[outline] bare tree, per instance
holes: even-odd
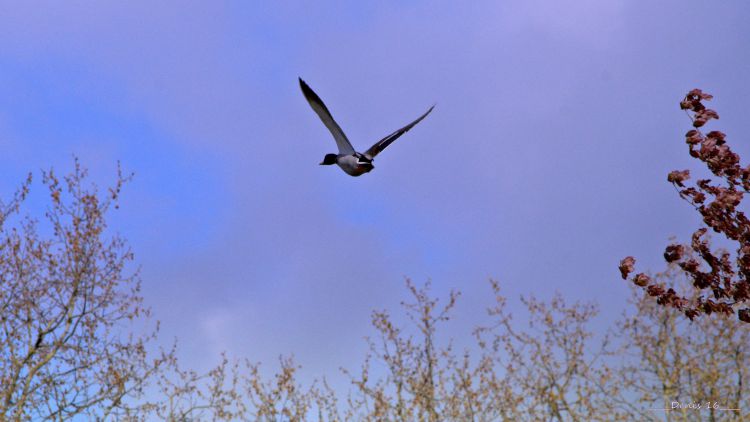
[[[220,364],[203,374],[199,374],[192,370],[187,370],[180,368],[173,349],[168,364],[157,375],[158,399],[154,402],[152,412],[158,417],[166,421],[221,420],[235,420],[242,419],[246,411],[244,398],[240,393],[239,363],[230,364],[229,360],[223,355]]]
[[[119,172],[115,185],[103,196],[92,186],[86,185],[86,172],[76,160],[74,170],[60,181],[52,170],[43,173],[42,182],[47,187],[50,201],[46,213],[46,227],[33,218],[17,216],[31,184],[31,176],[0,214],[0,345],[0,419],[25,420],[66,420],[81,414],[93,419],[105,419],[110,416],[147,410],[148,404],[133,405],[129,399],[140,396],[146,380],[163,366],[168,356],[147,356],[147,343],[156,336],[156,329],[149,334],[141,335],[126,332],[132,321],[148,314],[139,294],[140,285],[137,273],[127,273],[126,268],[133,256],[122,237],[107,234],[106,214],[117,204],[122,186],[128,179]]]
[[[443,306],[429,292],[429,283],[420,289],[408,282],[408,287],[415,303],[404,303],[405,311],[418,330],[416,337],[404,328],[396,326],[387,312],[374,312],[373,324],[378,334],[377,340],[370,340],[370,351],[360,372],[354,376],[348,372],[354,385],[357,400],[349,400],[348,415],[367,420],[442,420],[469,421],[574,420],[625,419],[625,415],[617,412],[610,397],[618,393],[610,381],[613,372],[604,362],[607,338],[594,338],[591,322],[598,311],[593,304],[566,304],[559,294],[548,303],[532,298],[523,300],[529,316],[527,329],[513,320],[505,308],[506,300],[500,293],[498,282],[491,281],[496,303],[488,310],[494,324],[476,329],[477,349],[456,352],[450,342],[443,341],[442,346],[435,344],[439,323],[448,320],[459,294],[451,293]],[[379,377],[372,361],[385,363],[385,374]]]
[[[492,326],[480,328],[476,331],[481,349],[494,363],[492,370],[495,380],[484,387],[487,398],[493,401],[503,420],[555,420],[559,421],[622,420],[625,416],[617,412],[612,405],[612,398],[618,394],[616,387],[610,383],[612,371],[605,361],[609,335],[596,336],[591,325],[599,310],[594,303],[580,303],[568,304],[559,293],[548,301],[541,301],[533,297],[520,299],[527,309],[526,323],[516,321],[506,309],[506,299],[500,294],[499,283],[491,281],[496,303],[488,312],[495,322]]]
[[[446,359],[451,357],[451,347],[439,347],[436,343],[436,331],[439,324],[448,320],[450,312],[454,306],[459,293],[451,293],[446,304],[438,307],[438,300],[429,294],[430,282],[420,289],[407,279],[407,287],[414,299],[413,303],[402,303],[408,317],[418,329],[418,337],[408,333],[395,325],[387,311],[377,311],[372,313],[372,323],[378,334],[377,339],[368,339],[370,350],[358,375],[345,370],[355,388],[355,393],[349,399],[349,416],[370,420],[425,421],[439,421],[444,402],[440,395],[447,373]],[[385,377],[373,380],[371,376],[373,357],[385,365]]]

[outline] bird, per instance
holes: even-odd
[[[346,173],[351,176],[356,177],[374,170],[373,159],[394,141],[413,127],[427,116],[436,105],[431,106],[428,110],[414,121],[384,137],[362,153],[356,151],[319,96],[308,86],[306,82],[299,78],[300,87],[307,101],[331,133],[338,147],[338,154],[331,153],[326,154],[320,165],[337,165]]]

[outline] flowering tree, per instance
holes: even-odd
[[[727,143],[725,134],[715,130],[704,134],[700,129],[711,120],[720,118],[716,112],[705,107],[703,103],[713,97],[696,88],[688,93],[680,105],[690,116],[694,128],[688,131],[685,136],[690,155],[705,164],[713,176],[687,184],[691,173],[687,170],[669,172],[668,181],[674,185],[680,197],[692,205],[702,218],[703,224],[693,233],[690,245],[671,244],[666,247],[664,257],[667,263],[676,263],[687,275],[698,295],[680,295],[674,289],[653,280],[642,272],[630,277],[632,282],[646,291],[649,296],[655,297],[658,304],[679,309],[690,319],[702,314],[718,313],[727,315],[735,313],[741,321],[750,322],[750,309],[748,305],[750,298],[750,222],[740,207],[746,193],[750,190],[750,166],[741,168],[739,155],[731,150]],[[719,234],[732,245],[732,252],[712,247],[709,243],[706,232],[710,229]],[[631,255],[622,260],[619,267],[624,280],[634,271],[635,260]]]

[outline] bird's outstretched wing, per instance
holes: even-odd
[[[343,131],[335,121],[326,106],[317,94],[300,78],[299,79],[300,87],[305,97],[312,108],[314,110],[333,136],[337,145],[340,154],[353,154],[355,151]]]
[[[413,127],[422,120],[434,109],[434,105],[425,112],[425,113],[415,120],[407,125],[395,131],[374,144],[364,153],[367,156],[372,159],[394,141]]]

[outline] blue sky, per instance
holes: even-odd
[[[662,269],[661,253],[670,235],[686,240],[699,220],[665,180],[670,169],[694,168],[681,138],[690,123],[677,104],[686,91],[697,86],[713,94],[721,119],[713,125],[727,133],[734,149],[747,158],[750,57],[750,7],[746,1],[526,1],[428,2],[127,2],[4,3],[0,9],[0,193],[7,196],[27,172],[50,167],[69,169],[75,153],[102,186],[113,179],[117,160],[137,177],[125,190],[122,207],[113,217],[114,227],[130,240],[143,273],[144,296],[161,322],[165,343],[177,336],[183,358],[198,368],[217,362],[219,352],[271,363],[280,354],[293,353],[311,376],[335,373],[340,366],[356,367],[363,354],[371,309],[395,309],[405,296],[403,277],[433,281],[436,294],[458,289],[464,292],[447,335],[465,336],[482,318],[489,301],[488,277],[498,278],[511,300],[521,294],[548,297],[556,290],[571,300],[594,300],[604,304],[602,328],[623,310],[628,290],[616,270],[620,258],[635,254],[642,268]],[[378,157],[374,172],[354,179],[335,168],[316,165],[335,143],[298,91],[297,76],[303,77],[321,96],[356,147],[364,148],[438,103],[432,114]]]

